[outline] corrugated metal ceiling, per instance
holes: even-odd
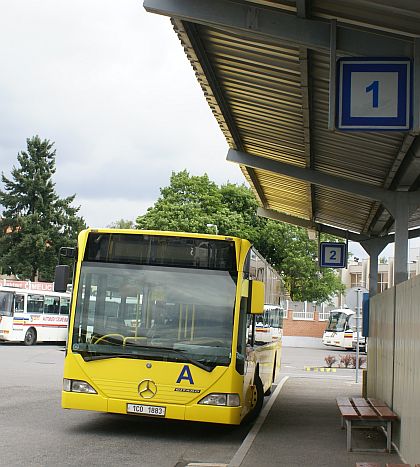
[[[252,34],[210,24],[187,21],[183,18],[172,17],[172,22],[203,89],[207,100],[231,148],[262,158],[306,168],[345,179],[391,190],[417,190],[420,185],[420,169],[415,136],[401,132],[382,133],[376,132],[347,133],[328,130],[330,56],[327,51],[269,39],[253,38]],[[241,169],[264,208],[313,222],[371,236],[386,235],[393,227],[393,219],[380,202],[269,171],[242,165]],[[420,1],[408,0],[326,0],[301,0],[279,1],[257,0],[230,2],[247,6],[285,12],[294,16],[329,19],[335,19],[341,24],[378,31],[392,37],[396,34],[402,37],[420,36]],[[420,215],[418,210],[410,219],[410,227],[420,226]]]

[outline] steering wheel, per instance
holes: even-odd
[[[121,343],[125,342],[124,341],[125,336],[121,335],[123,334],[111,333],[113,334],[106,334],[98,338],[93,342],[91,343],[97,344],[101,341],[111,337],[120,337],[122,341]]]

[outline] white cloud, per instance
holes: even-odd
[[[227,144],[206,102],[189,63],[168,18],[146,13],[138,0],[20,0],[0,0],[0,100],[2,107],[0,114],[0,169],[8,176],[18,152],[26,148],[26,139],[36,134],[55,142],[57,169],[55,178],[57,191],[62,197],[77,193],[76,204],[80,204],[88,224],[106,225],[122,217],[133,219],[153,203],[159,194],[159,188],[168,184],[171,172],[186,169],[197,176],[206,172],[218,184],[229,181],[242,183],[244,179],[238,167],[226,162]]]
[[[77,201],[81,204],[81,208],[79,214],[88,219],[87,226],[94,228],[99,228],[108,226],[113,222],[122,219],[135,221],[138,216],[144,214],[149,206],[150,206],[154,203],[154,199],[146,200],[142,200],[108,197],[104,197],[100,199],[92,199],[86,200],[80,197]],[[110,212],[117,213],[117,216],[105,222],[103,220],[103,210]]]

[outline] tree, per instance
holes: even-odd
[[[167,230],[193,232],[214,233],[213,225],[217,225],[218,234],[246,238],[251,241],[260,252],[282,275],[293,300],[305,300],[322,302],[328,300],[331,296],[345,290],[339,278],[332,269],[319,269],[317,261],[317,243],[309,240],[305,229],[266,219],[257,216],[258,203],[251,190],[244,185],[228,183],[219,187],[206,176],[192,176],[185,170],[178,173],[172,173],[169,186],[161,189],[161,195],[153,207],[149,207],[146,214],[137,218],[137,227],[143,229]]]
[[[5,189],[0,191],[0,203],[3,207],[3,212],[0,221],[0,264],[4,272],[15,275],[23,279],[49,281],[53,279],[54,267],[57,263],[59,248],[63,246],[71,246],[76,244],[77,233],[86,226],[83,218],[77,216],[80,207],[71,207],[76,195],[61,199],[56,194],[52,177],[55,172],[55,151],[51,142],[47,140],[42,141],[37,135],[27,140],[27,151],[20,152],[17,157],[19,165],[12,168],[10,180],[2,173],[1,179]]]
[[[178,173],[172,173],[169,186],[161,189],[161,196],[156,202],[154,206],[148,209],[146,214],[138,217],[136,221],[138,228],[162,230],[168,231],[169,230],[191,232],[201,232],[210,233],[212,230],[206,224],[214,224],[219,226],[218,221],[223,216],[224,207],[222,203],[222,196],[218,187],[214,182],[210,181],[207,175],[199,176],[190,176],[188,172],[185,170]]]
[[[120,219],[108,225],[107,227],[111,228],[122,229],[134,229],[135,227],[135,222],[131,220]]]
[[[282,273],[284,279],[292,300],[301,301],[315,301],[320,303],[330,300],[333,295],[344,292],[345,288],[335,270],[330,268],[320,268],[318,264],[318,247],[317,242],[309,240],[306,229],[275,221],[267,220],[263,228],[260,228],[258,236],[254,241],[255,246],[278,271]],[[336,239],[325,235],[325,241],[336,241]]]

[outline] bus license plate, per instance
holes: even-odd
[[[127,413],[131,413],[135,414],[152,416],[163,417],[165,416],[166,411],[166,407],[157,406],[153,406],[137,404],[127,404]]]

